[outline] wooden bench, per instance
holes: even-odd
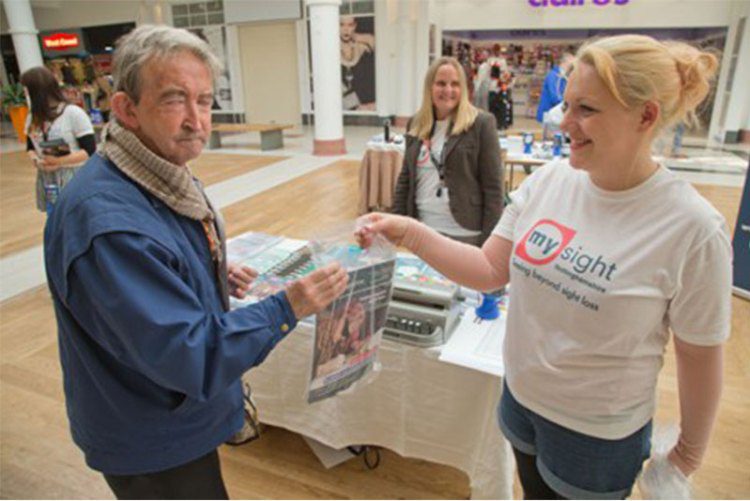
[[[209,146],[214,149],[221,148],[221,144],[220,133],[227,133],[260,132],[261,140],[261,151],[283,148],[283,138],[282,131],[288,129],[294,128],[294,125],[286,124],[273,124],[221,123],[219,124],[213,124],[209,142]]]

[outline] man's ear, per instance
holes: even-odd
[[[640,130],[645,131],[651,129],[658,121],[660,114],[660,107],[658,103],[654,101],[648,101],[642,105],[639,127]]]
[[[135,104],[131,98],[125,92],[119,91],[111,97],[111,109],[118,120],[123,126],[130,130],[139,130],[139,122],[135,110]]]

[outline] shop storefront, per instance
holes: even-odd
[[[39,40],[45,64],[63,84],[63,93],[69,101],[80,106],[90,114],[94,123],[106,121],[109,111],[109,99],[112,93],[111,64],[113,48],[117,39],[134,28],[136,23],[122,23],[118,24],[80,28],[69,28],[39,32]]]
[[[725,47],[728,28],[724,27],[703,28],[568,29],[488,30],[459,30],[443,32],[443,54],[457,57],[473,80],[476,88],[479,79],[486,76],[479,71],[483,64],[502,66],[508,75],[504,80],[501,73],[497,77],[512,93],[512,103],[513,117],[504,117],[502,108],[497,106],[498,124],[510,123],[515,117],[536,118],[544,78],[564,52],[574,53],[583,42],[591,38],[626,34],[641,34],[664,40],[682,40],[704,49],[710,49],[721,59]],[[710,123],[716,88],[700,111],[700,121],[705,124]]]
[[[659,38],[683,40],[716,50],[721,62],[719,77],[708,106],[700,110],[710,140],[734,142],[740,139],[741,131],[750,129],[750,93],[746,84],[750,71],[750,3],[737,0],[661,0],[657,2],[646,0],[498,0],[491,2],[472,0],[461,2],[442,0],[434,3],[435,14],[443,42],[443,50],[463,59],[469,69],[475,68],[476,59],[494,51],[508,59],[515,71],[514,100],[516,116],[530,116],[538,98],[539,80],[556,53],[571,47],[592,36],[602,36],[619,33],[643,33]]]

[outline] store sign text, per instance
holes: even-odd
[[[588,2],[585,0],[528,0],[529,5],[533,7],[545,7],[549,6],[553,7],[570,6],[583,6],[587,3],[599,6],[605,6],[609,4],[618,5],[626,5],[631,0],[589,0]]]
[[[48,50],[66,50],[80,46],[80,40],[77,34],[61,33],[54,34],[42,37],[43,47]]]

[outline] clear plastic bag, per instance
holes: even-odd
[[[349,284],[344,293],[327,308],[316,316],[313,352],[307,398],[310,403],[325,399],[350,388],[356,383],[368,382],[376,375],[379,369],[377,358],[392,292],[396,253],[394,247],[380,235],[366,251],[352,242],[355,224],[347,223],[311,240],[312,259],[316,268],[338,261],[349,273]]]
[[[326,309],[314,318],[301,319],[302,323],[316,327],[311,360],[310,378],[304,398],[311,402],[322,400],[351,387],[356,382],[369,381],[378,370],[377,355],[392,293],[396,254],[395,249],[384,237],[377,235],[368,249],[362,249],[355,243],[354,232],[361,222],[349,221],[316,235],[308,242],[261,234],[250,234],[229,243],[229,257],[256,269],[259,273],[243,300],[233,300],[233,308],[252,303],[283,290],[292,282],[329,263],[338,262],[349,272],[349,285],[345,292]]]

